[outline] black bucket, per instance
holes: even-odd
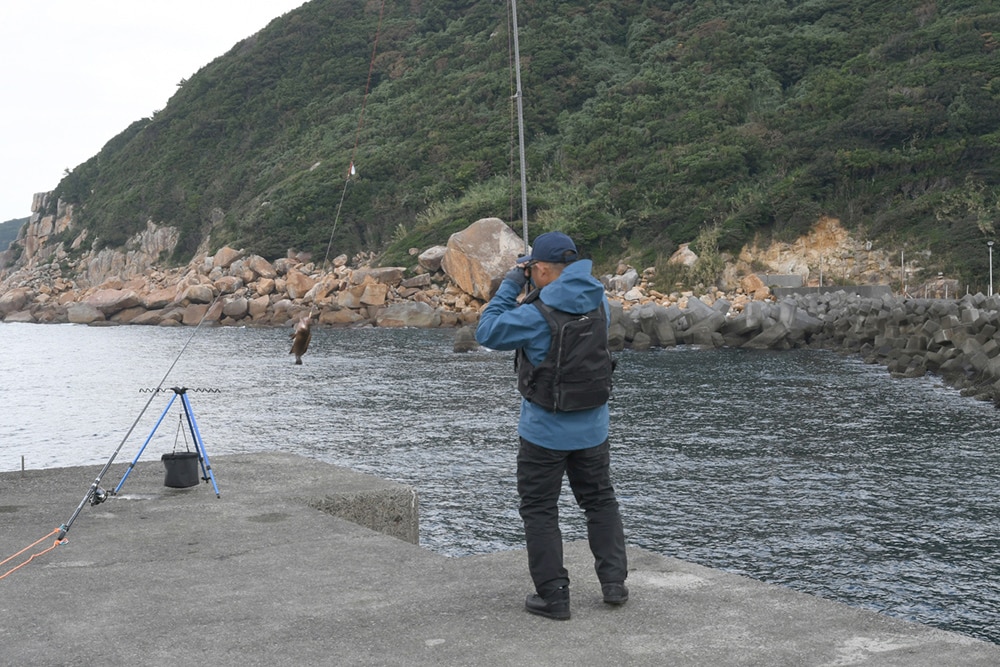
[[[199,481],[198,469],[199,457],[197,452],[175,452],[162,454],[162,460],[166,469],[164,485],[173,488],[186,488],[198,485]]]

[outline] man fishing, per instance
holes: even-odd
[[[524,523],[530,573],[536,592],[527,596],[525,605],[527,612],[558,620],[570,619],[569,575],[563,564],[563,550],[558,513],[558,501],[564,473],[568,478],[576,500],[586,514],[588,537],[605,603],[622,606],[628,599],[626,550],[621,515],[610,478],[609,413],[607,402],[611,388],[612,360],[606,344],[609,308],[602,284],[591,275],[592,261],[579,259],[574,241],[561,232],[547,232],[537,237],[531,253],[518,259],[481,315],[476,334],[479,343],[492,349],[517,351],[518,385],[522,398],[518,431],[521,444],[517,458],[517,486],[520,499],[520,514]],[[519,306],[517,298],[529,279],[535,288]]]

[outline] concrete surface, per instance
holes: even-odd
[[[82,511],[63,543],[0,581],[0,664],[9,665],[279,665],[687,665],[890,666],[1000,665],[1000,646],[906,622],[637,549],[630,549],[630,601],[620,609],[603,604],[586,543],[567,545],[567,565],[572,575],[572,619],[563,623],[526,614],[522,603],[531,586],[522,550],[451,559],[316,509],[339,493],[335,485],[360,486],[411,499],[413,494],[387,482],[291,455],[256,454],[212,457],[221,497],[217,499],[209,483],[181,491],[164,487],[162,462],[140,460],[119,495]],[[0,560],[6,559],[67,521],[101,468],[84,467],[0,474]],[[104,479],[104,488],[114,488],[125,468],[116,464]],[[389,501],[383,525],[398,523]],[[0,567],[0,576],[31,552]],[[52,535],[32,551],[53,545]]]

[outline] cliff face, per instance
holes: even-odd
[[[898,289],[901,269],[914,277],[922,269],[917,255],[901,258],[899,250],[887,248],[870,241],[853,238],[835,218],[824,216],[819,219],[809,232],[790,243],[773,242],[762,247],[751,243],[740,253],[737,267],[745,273],[762,271],[778,274],[800,275],[805,286],[892,284]]]
[[[111,278],[128,279],[141,275],[153,268],[173,251],[178,241],[178,231],[172,227],[156,225],[152,220],[147,222],[146,229],[130,238],[123,248],[95,250],[93,240],[87,250],[89,232],[85,229],[77,229],[74,220],[74,206],[57,201],[54,214],[43,214],[49,207],[51,193],[40,193],[33,196],[32,215],[8,250],[0,254],[0,293],[22,282],[32,287],[51,286],[56,279],[72,282],[81,289],[96,286]]]

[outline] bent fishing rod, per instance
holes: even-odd
[[[60,526],[56,541],[61,543],[88,501],[93,505],[97,505],[107,499],[109,493],[101,488],[100,484],[104,476],[108,471],[124,445],[135,429],[143,415],[164,385],[168,377],[201,327],[208,314],[221,294],[212,302],[188,339],[164,375],[156,389],[150,393],[150,397],[115,450],[92,483],[87,492],[67,522]]]

